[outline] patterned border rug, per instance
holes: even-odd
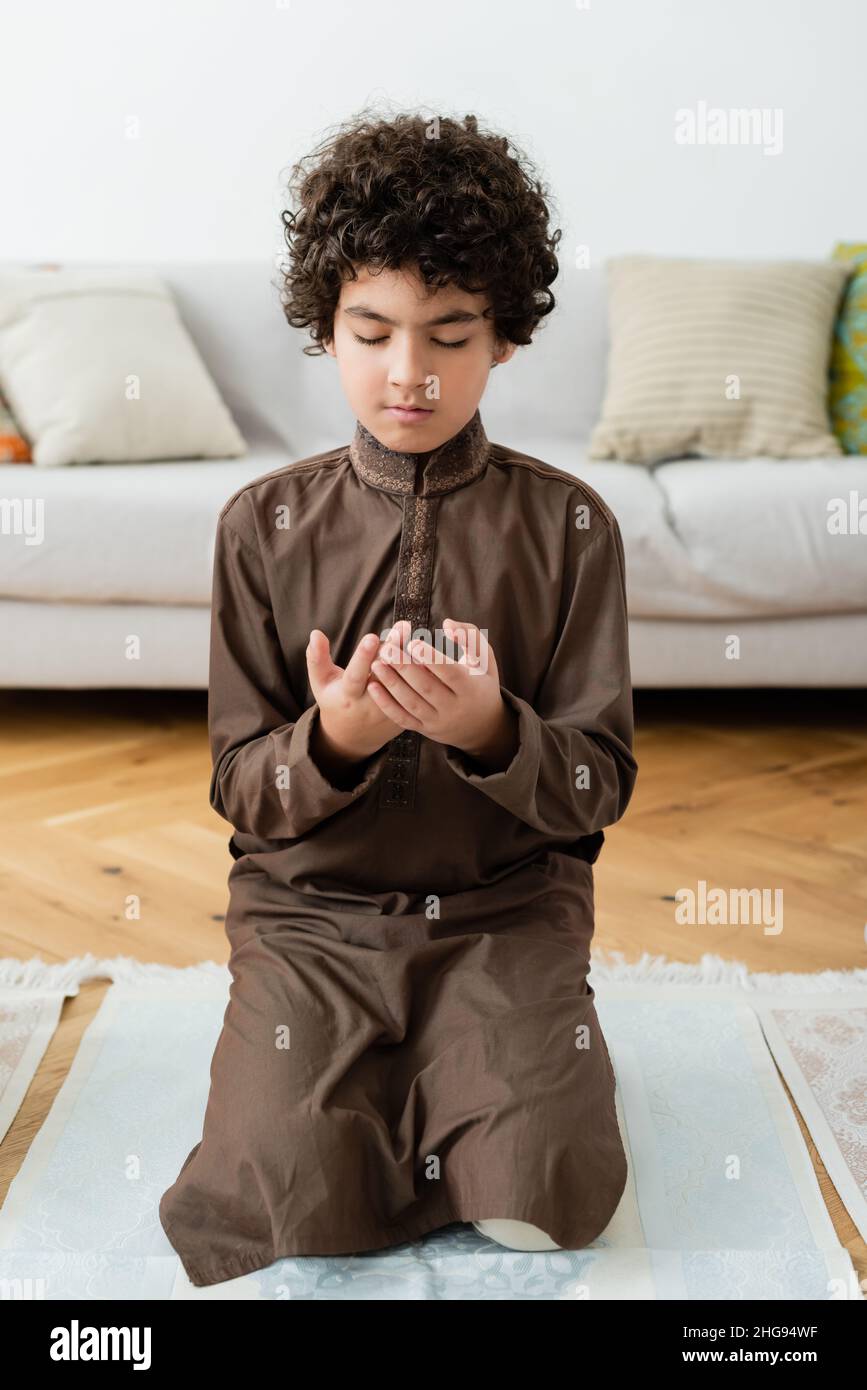
[[[696,967],[647,956],[633,963],[595,953],[590,979],[617,1078],[617,1111],[629,1163],[629,1180],[618,1210],[602,1235],[584,1250],[526,1253],[498,1247],[462,1222],[443,1227],[419,1242],[352,1256],[283,1258],[266,1269],[202,1289],[191,1285],[158,1220],[158,1201],[201,1134],[213,1050],[222,1025],[231,977],[226,966],[210,961],[184,969],[88,956],[58,964],[0,959],[0,1139],[7,1132],[57,1024],[63,999],[90,978],[113,981],[0,1212],[0,1277],[7,1297],[59,1299],[378,1299],[401,1300],[863,1299],[855,1268],[833,1229],[801,1134],[774,1063],[779,1065],[836,1188],[862,1234],[867,1234],[867,970],[786,975],[749,973],[743,964],[706,955]]]

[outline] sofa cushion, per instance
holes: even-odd
[[[867,483],[867,465],[863,459],[834,457],[799,460],[678,460],[654,468],[654,479],[664,497],[671,542],[669,560],[681,581],[673,591],[658,582],[650,603],[642,604],[641,613],[689,617],[762,617],[867,612],[867,535],[857,532],[857,509]],[[832,512],[842,515],[845,529],[831,523]]]
[[[587,444],[541,436],[512,440],[513,448],[576,476],[598,492],[617,516],[625,547],[630,617],[712,618],[782,616],[842,611],[867,612],[867,552],[862,535],[833,533],[828,527],[828,501],[837,496],[848,507],[850,491],[863,495],[867,469],[863,459],[677,461],[642,470],[625,463],[587,459]],[[208,606],[211,595],[211,557],[217,517],[225,501],[246,482],[286,466],[294,457],[277,445],[257,443],[244,459],[119,465],[39,471],[10,464],[0,464],[0,487],[5,535],[0,551],[0,598],[92,603],[103,602]],[[335,441],[321,438],[311,453],[335,447]],[[40,537],[40,544],[27,544],[27,535]]]
[[[218,513],[225,502],[242,484],[291,461],[284,451],[251,445],[250,453],[241,459],[162,462],[37,470],[8,464],[0,464],[0,494],[5,532],[0,550],[0,597],[83,602],[123,602],[209,605],[211,596],[211,557]]]
[[[527,435],[513,447],[582,479],[601,495],[616,515],[624,540],[629,615],[636,618],[707,618],[772,617],[841,612],[867,613],[867,537],[853,533],[837,534],[829,525],[829,503],[836,498],[849,518],[867,488],[867,465],[863,459],[832,456],[822,459],[679,460],[639,469],[628,463],[590,459],[586,442],[582,447],[555,438]]]

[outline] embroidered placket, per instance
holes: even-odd
[[[408,619],[410,626],[410,639],[429,626],[438,497],[408,496],[404,498],[402,530],[393,618],[393,623]],[[411,808],[414,804],[420,746],[422,735],[416,730],[404,730],[391,741],[384,768],[379,801],[380,806],[392,808]]]
[[[456,435],[425,455],[389,450],[359,421],[348,453],[357,475],[370,486],[403,496],[402,526],[392,624],[408,619],[411,638],[429,631],[438,508],[440,496],[474,482],[486,469],[490,446],[478,411]],[[422,734],[415,730],[404,730],[390,742],[380,782],[379,805],[391,809],[410,809],[414,805]]]

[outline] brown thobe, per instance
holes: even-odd
[[[259,1269],[284,1256],[345,1254],[399,1245],[455,1221],[507,1218],[536,1224],[564,1249],[580,1249],[604,1231],[624,1191],[628,1167],[616,1119],[614,1074],[587,979],[594,922],[593,871],[608,826],[624,814],[636,777],[622,540],[616,519],[601,497],[579,478],[487,439],[478,411],[455,437],[426,454],[389,451],[358,421],[351,444],[296,462],[242,486],[219,516],[214,562],[209,694],[212,806],[230,823],[229,1000],[213,1059],[203,1133],[160,1202],[160,1219],[193,1284],[207,1285]],[[312,627],[327,633],[335,662],[344,668],[363,635],[408,618],[413,633],[456,655],[441,633],[445,617],[478,625],[494,649],[503,700],[517,715],[519,745],[507,767],[493,773],[457,748],[404,729],[337,787],[310,753],[318,714],[304,657]]]

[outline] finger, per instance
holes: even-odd
[[[404,663],[409,664],[410,659],[405,650],[406,644],[412,633],[411,623],[406,619],[395,622],[381,643],[379,651],[376,655],[381,659],[385,648],[390,645],[397,646]]]
[[[421,729],[421,723],[411,715],[377,680],[368,685],[367,690],[371,697],[382,711],[386,715],[402,728],[415,729]]]
[[[398,668],[411,665],[411,659],[406,649],[406,645],[412,635],[412,628],[409,620],[404,619],[395,623],[381,643],[377,657],[381,660],[386,652],[391,648],[390,655],[393,662]]]
[[[411,624],[408,619],[397,620],[389,634],[390,639],[398,641],[402,647],[405,647],[412,631]]]
[[[448,635],[464,650],[458,664],[473,667],[481,666],[486,670],[488,663],[488,644],[485,636],[475,624],[444,619],[444,628],[448,630]]]
[[[402,707],[418,721],[434,718],[439,714],[436,706],[432,705],[416,690],[408,682],[398,670],[387,662],[377,659],[373,663],[372,671],[376,678]]]
[[[464,674],[458,662],[422,639],[413,639],[406,650],[410,663],[399,668],[410,684],[425,694],[427,681],[436,680],[437,687],[428,686],[429,692],[425,697],[438,704],[447,694],[454,694]],[[416,671],[419,675],[414,679]]]
[[[310,635],[309,642],[306,651],[307,664],[312,674],[322,683],[329,681],[336,674],[340,675],[340,668],[336,666],[331,657],[329,639],[320,629],[312,629]]]
[[[410,650],[405,652],[393,643],[385,643],[378,659],[387,669],[392,669],[429,705],[438,713],[442,713],[443,702],[452,697],[453,692],[445,681],[440,680],[431,663],[416,655],[416,643],[410,643]],[[378,675],[377,662],[374,662],[374,673]],[[456,663],[452,663],[456,670]]]
[[[374,633],[368,633],[360,641],[348,664],[344,673],[344,687],[350,695],[359,698],[364,692],[371,669],[371,664],[379,648],[379,637]]]

